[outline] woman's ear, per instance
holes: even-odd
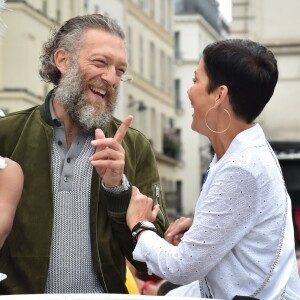
[[[216,90],[216,98],[215,102],[217,106],[223,103],[227,100],[228,92],[228,87],[226,85],[223,85],[219,86]]]
[[[69,56],[65,49],[64,48],[60,48],[56,50],[54,54],[54,61],[57,68],[58,68],[62,75],[64,75],[65,74],[67,69],[69,65]]]

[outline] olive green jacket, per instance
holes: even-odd
[[[53,221],[53,189],[51,165],[51,153],[54,130],[49,108],[49,103],[52,91],[48,95],[44,104],[22,111],[9,114],[5,117],[0,118],[0,156],[9,157],[20,164],[24,173],[24,187],[21,199],[17,209],[12,230],[9,236],[0,252],[0,271],[9,277],[0,283],[0,294],[24,294],[43,293],[44,291],[48,272],[51,244]],[[146,271],[146,265],[133,260],[132,255],[135,246],[126,223],[126,212],[131,194],[131,189],[118,195],[112,194],[101,188],[100,179],[94,169],[91,181],[90,233],[93,264],[102,287],[109,293],[128,293],[125,284],[125,255],[140,271]],[[160,205],[161,211],[155,223],[159,234],[162,235],[168,225],[165,210],[165,206],[160,189],[158,195],[159,177],[154,154],[148,140],[137,130],[129,128],[122,144],[126,152],[125,165],[125,174],[132,185],[136,185],[142,193],[154,198]],[[121,123],[118,119],[112,119],[105,132],[107,137],[112,137]]]

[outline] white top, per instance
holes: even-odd
[[[4,158],[0,156],[0,169],[4,169],[7,165],[5,159]]]
[[[6,274],[0,273],[0,282],[5,279],[7,278]]]
[[[275,154],[269,147],[261,127],[257,124],[251,128],[242,132],[236,136],[225,154],[218,162],[215,156],[210,166],[209,174],[197,202],[192,226],[184,235],[181,242],[177,247],[168,243],[151,231],[147,231],[142,234],[133,253],[135,259],[147,263],[148,270],[172,282],[179,284],[187,284],[200,279],[201,297],[206,297],[211,293],[213,297],[223,299],[231,299],[236,295],[252,295],[262,299],[280,299],[285,290],[284,299],[300,299],[300,284],[297,270],[291,210],[291,201],[285,190],[282,177]],[[262,291],[257,294],[257,290],[262,287]]]

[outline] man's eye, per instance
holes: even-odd
[[[194,78],[192,78],[193,83],[196,83],[196,79]]]
[[[123,69],[117,69],[117,74],[121,76],[125,73],[125,70]]]
[[[103,60],[96,60],[93,62],[97,65],[101,66],[105,66],[106,64],[107,63]]]

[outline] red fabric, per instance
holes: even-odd
[[[293,211],[293,220],[298,229],[298,240],[300,240],[300,208],[294,208]]]
[[[145,281],[141,289],[141,293],[143,296],[149,287],[149,285],[156,285],[156,282],[152,281],[148,280],[150,281]]]

